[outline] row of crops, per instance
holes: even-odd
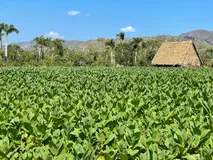
[[[2,68],[0,71],[0,159],[24,159],[29,160],[34,159],[49,160],[53,159],[60,160],[118,160],[116,159],[127,160],[188,159],[190,160],[203,159],[212,159],[213,153],[213,71],[209,69],[154,68],[48,68]]]

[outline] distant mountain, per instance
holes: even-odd
[[[192,31],[185,33],[181,34],[180,36],[176,36],[162,35],[151,37],[141,37],[145,40],[143,41],[154,40],[161,42],[170,41],[175,41],[192,40],[196,42],[194,43],[206,45],[204,46],[209,47],[213,47],[213,31],[201,30],[194,30],[196,31]],[[72,50],[74,50],[87,53],[88,52],[101,52],[105,50],[105,43],[107,39],[103,38],[99,38],[95,40],[84,41],[72,40],[66,40],[64,44],[64,46]],[[18,45],[24,49],[29,51],[34,49],[35,42],[32,41],[26,42],[12,43]],[[124,42],[128,42],[127,43],[132,41],[132,38],[125,38]],[[120,42],[119,41],[118,39],[114,39],[116,44]]]
[[[76,48],[76,47],[80,46],[80,45],[85,43],[85,41],[73,40],[66,40],[64,44],[67,48],[72,49]]]
[[[213,45],[213,31],[201,30],[193,30],[195,31],[191,31],[186,33],[181,34],[180,37],[182,37],[186,39],[199,41],[202,42],[207,43]]]
[[[28,50],[32,50],[35,44],[35,42],[33,41],[27,41],[29,42],[24,42],[12,43],[12,45],[16,44],[14,45],[19,45],[22,49],[30,51]],[[73,49],[84,43],[84,41],[72,40],[66,40],[64,44],[67,48],[72,49]]]
[[[29,42],[24,42],[12,43],[12,45],[17,45],[21,47],[22,49],[27,50],[32,50],[34,45],[35,45],[35,42],[31,41],[27,41]]]

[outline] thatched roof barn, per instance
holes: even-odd
[[[199,55],[193,42],[191,41],[186,41],[182,42],[165,42],[163,43],[154,57],[152,61],[152,64],[158,66],[175,66],[194,67],[201,67],[202,65]]]

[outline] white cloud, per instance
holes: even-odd
[[[121,28],[121,31],[124,32],[136,32],[136,29],[131,26],[128,26],[124,28]]]
[[[59,33],[55,32],[51,32],[53,31],[50,32],[45,36],[55,39],[57,38],[58,39],[63,39],[64,37],[65,36],[61,36]]]
[[[68,15],[73,16],[75,16],[81,13],[78,11],[70,11],[69,10]]]

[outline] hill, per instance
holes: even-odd
[[[160,43],[167,41],[176,41],[193,40],[198,48],[200,50],[213,47],[213,33],[212,31],[202,30],[194,30],[196,31],[192,31],[184,33],[183,33],[179,36],[159,35],[160,36],[146,37],[141,37],[145,40],[143,41],[155,40],[159,42]],[[64,44],[64,46],[72,50],[88,53],[89,52],[101,52],[105,50],[105,43],[107,39],[103,38],[99,38],[95,40],[84,41],[74,40],[66,40]],[[26,42],[12,43],[18,45],[24,49],[25,50],[29,50],[27,51],[33,50],[33,46],[35,45],[35,42],[32,41]],[[130,38],[125,38],[124,42],[130,42],[133,40]],[[114,39],[115,41],[115,43],[119,43],[119,40],[118,39]]]
[[[180,37],[182,37],[186,39],[199,41],[202,42],[207,43],[213,45],[213,31],[203,30],[196,30],[188,32],[187,32],[180,35]]]
[[[33,48],[35,44],[35,42],[33,41],[27,41],[29,42],[25,42],[11,43],[17,45],[24,49],[25,50],[29,50],[27,51],[33,50]],[[84,41],[72,40],[66,40],[64,44],[67,48],[72,49],[76,48],[78,46],[83,43],[84,43]]]

